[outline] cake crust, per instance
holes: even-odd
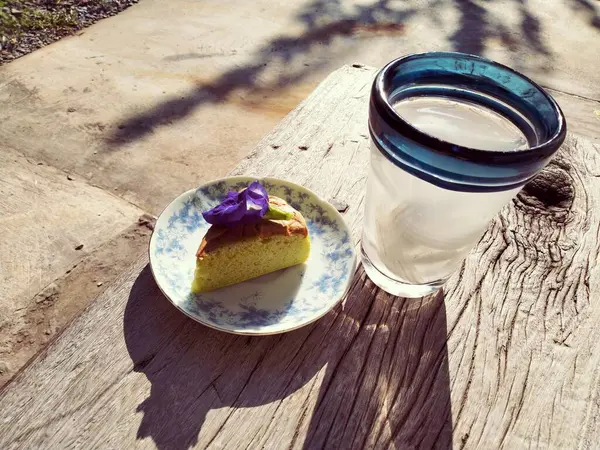
[[[214,251],[229,244],[252,238],[266,239],[272,236],[288,236],[297,235],[305,237],[309,235],[305,220],[298,212],[282,199],[274,196],[269,196],[269,203],[286,212],[290,212],[294,214],[293,218],[286,220],[263,219],[257,223],[243,224],[239,224],[229,227],[218,225],[212,225],[204,237],[195,256],[200,259]]]

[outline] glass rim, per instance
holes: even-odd
[[[549,93],[541,86],[526,76],[505,65],[480,56],[458,52],[425,52],[409,54],[396,59],[385,65],[377,74],[372,87],[371,96],[371,102],[380,115],[389,122],[390,126],[402,132],[405,136],[435,152],[470,161],[479,162],[514,163],[548,158],[558,150],[566,138],[567,125],[564,115],[559,105]],[[552,135],[539,144],[520,150],[484,150],[456,144],[436,137],[418,129],[409,123],[396,112],[389,101],[386,89],[386,85],[390,80],[394,70],[405,62],[415,59],[441,57],[439,56],[467,58],[492,65],[520,78],[537,90],[548,100],[557,119],[557,126]]]

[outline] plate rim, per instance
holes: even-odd
[[[356,244],[352,236],[350,228],[338,210],[329,202],[320,197],[317,193],[306,187],[290,181],[273,177],[264,177],[240,175],[223,177],[210,180],[194,188],[188,190],[177,196],[166,205],[157,217],[149,242],[147,252],[148,252],[149,266],[154,280],[161,293],[175,308],[194,321],[202,325],[218,331],[236,335],[255,336],[266,336],[287,333],[302,328],[311,324],[322,318],[332,310],[341,302],[345,300],[354,280],[354,276],[358,267],[358,259],[356,253]],[[336,300],[332,302],[331,307],[307,321],[298,325],[274,331],[255,331],[233,330],[229,328],[223,328],[201,320],[197,317],[190,314],[176,303],[163,289],[154,272],[152,250],[157,230],[156,225],[167,209],[181,198],[192,194],[203,187],[221,182],[241,181],[246,181],[250,179],[254,180],[287,184],[298,190],[307,192],[321,202],[325,204],[333,215],[345,226],[352,244],[352,261],[351,274],[342,292]]]

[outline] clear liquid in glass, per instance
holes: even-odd
[[[493,217],[521,189],[488,193],[478,193],[454,191],[441,188],[418,178],[393,165],[377,148],[371,150],[371,163],[368,181],[363,239],[363,250],[372,264],[386,277],[411,285],[434,285],[443,283],[460,264],[469,251],[479,240]],[[528,148],[527,139],[517,126],[502,116],[480,105],[443,97],[418,97],[402,101],[395,105],[396,111],[407,121],[420,130],[443,140],[473,148],[495,151],[504,151]],[[384,280],[374,280],[381,285],[387,284]]]
[[[428,96],[426,97],[415,97],[400,101],[394,105],[395,111],[405,120],[419,130],[445,141],[459,145],[482,150],[495,151],[523,150],[529,147],[526,137],[518,127],[509,120],[496,112],[477,104],[463,100],[437,96]]]

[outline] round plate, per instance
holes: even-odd
[[[356,265],[356,257],[349,229],[335,208],[304,187],[282,180],[268,178],[258,179],[269,194],[282,198],[303,214],[307,222],[311,244],[310,257],[306,263],[269,274],[228,287],[201,294],[193,294],[190,289],[194,273],[197,248],[210,225],[203,218],[201,212],[214,207],[223,200],[228,191],[240,191],[257,178],[231,177],[211,182],[181,195],[168,206],[158,218],[150,243],[150,264],[156,282],[167,298],[181,311],[195,320],[208,326],[231,333],[259,335],[281,333],[307,325],[327,313],[343,298],[349,288]]]

